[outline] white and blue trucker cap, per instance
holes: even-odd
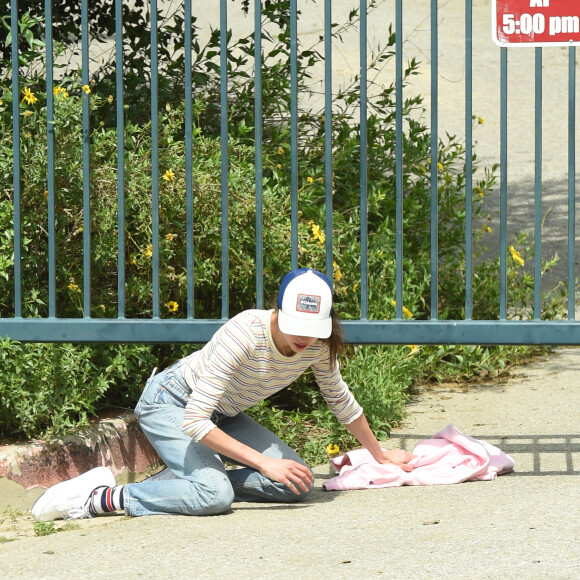
[[[331,335],[332,329],[332,320],[331,316],[333,304],[332,295],[332,285],[326,276],[320,272],[312,269],[302,268],[290,272],[283,278],[278,296],[278,326],[283,333],[296,336],[304,336],[325,339]]]

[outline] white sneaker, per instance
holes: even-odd
[[[51,487],[42,495],[38,498],[32,508],[32,514],[35,519],[46,521],[58,519],[76,519],[93,517],[88,510],[90,496],[95,488],[104,486],[113,487],[117,484],[113,474],[109,467],[97,467],[72,479],[59,483]]]

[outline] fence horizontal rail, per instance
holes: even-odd
[[[572,321],[398,321],[367,321],[345,321],[343,325],[347,342],[358,344],[398,344],[402,345],[445,344],[515,345],[520,344],[539,345],[580,345],[580,324]],[[0,321],[0,336],[9,336],[13,339],[30,342],[76,342],[80,343],[103,342],[144,343],[206,343],[223,324],[225,320],[142,320],[54,319],[5,320]],[[115,335],[111,337],[112,324],[115,328]]]

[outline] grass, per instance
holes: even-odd
[[[45,536],[50,535],[57,532],[65,531],[69,531],[79,529],[79,524],[72,522],[66,522],[61,526],[57,526],[53,520],[48,521],[41,521],[35,522],[34,527],[34,532],[36,536]]]

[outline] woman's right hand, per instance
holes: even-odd
[[[260,467],[260,472],[265,476],[274,481],[284,484],[295,494],[300,495],[300,490],[307,493],[314,484],[314,479],[311,470],[306,466],[293,460],[264,457],[264,461]]]
[[[256,469],[265,476],[272,480],[286,485],[295,494],[300,495],[301,490],[306,493],[314,483],[313,474],[308,467],[296,461],[288,459],[280,459],[268,457],[233,438],[218,427],[214,427],[200,441],[217,452],[239,463]]]

